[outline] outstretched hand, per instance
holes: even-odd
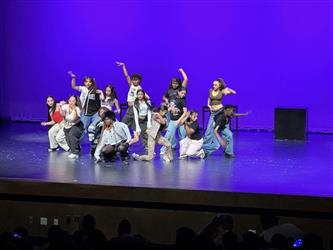
[[[248,115],[252,114],[252,110],[250,110],[245,113],[247,115]]]
[[[70,71],[68,71],[68,74],[73,78],[75,78],[77,76],[74,74],[73,73],[70,69]]]
[[[116,64],[120,67],[126,66],[125,65],[125,63],[116,61]]]

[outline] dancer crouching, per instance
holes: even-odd
[[[202,148],[203,143],[203,139],[200,133],[200,130],[199,125],[197,121],[198,117],[198,112],[195,110],[190,111],[192,112],[187,112],[185,117],[180,121],[180,124],[184,124],[187,136],[183,139],[180,142],[180,155],[179,159],[186,159],[189,157],[199,157],[203,159],[205,156],[205,154]]]
[[[104,123],[102,131],[102,135],[96,149],[94,156],[96,158],[96,162],[101,162],[102,158],[106,161],[113,161],[116,155],[118,151],[124,163],[128,164],[130,158],[128,152],[129,145],[132,145],[132,140],[128,126],[124,123],[117,121],[114,111],[108,111],[104,113],[103,121]]]
[[[166,150],[162,157],[164,161],[169,162],[174,159],[173,158],[172,149],[171,144],[166,138],[161,135],[161,132],[166,128],[167,124],[166,114],[167,112],[167,107],[163,105],[162,105],[153,113],[152,118],[152,127],[149,129],[147,129],[148,139],[148,155],[143,155],[139,156],[138,154],[133,153],[132,155],[135,160],[149,161],[153,159],[154,158],[154,154],[155,144],[157,143],[166,147]]]

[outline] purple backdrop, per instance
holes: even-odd
[[[70,68],[76,73],[80,82],[85,74],[95,76],[98,86],[103,87],[109,82],[115,84],[121,102],[125,102],[128,88],[121,71],[115,64],[116,60],[125,61],[130,73],[140,72],[143,76],[142,84],[155,103],[159,103],[163,94],[166,90],[172,76],[178,75],[177,69],[182,66],[189,76],[188,107],[201,110],[201,105],[206,105],[208,92],[213,80],[218,77],[223,77],[229,86],[237,91],[237,95],[225,97],[224,104],[233,103],[239,106],[240,111],[253,110],[252,116],[240,119],[240,128],[274,128],[274,107],[308,107],[308,124],[311,131],[333,131],[332,48],[332,1],[203,1],[61,1],[11,1],[2,2],[2,23],[5,22],[5,31],[1,30],[1,48],[4,53],[4,63],[1,63],[1,70],[5,72],[1,77],[0,115],[17,120],[40,120],[46,118],[45,97],[50,94],[59,99],[67,98],[71,93],[75,93],[70,87],[70,80],[67,72]]]

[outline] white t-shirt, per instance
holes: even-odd
[[[71,110],[70,111],[69,104],[66,104],[62,106],[62,110],[64,113],[64,126],[66,129],[70,128],[76,124],[80,121],[80,117],[81,113],[80,109],[78,107],[74,107],[76,108]]]
[[[127,102],[134,102],[137,96],[137,91],[142,88],[141,87],[140,85],[136,86],[133,85],[133,83],[130,87],[129,92],[128,90]]]

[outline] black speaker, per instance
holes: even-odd
[[[300,109],[280,108],[275,108],[274,127],[274,139],[283,139],[302,140],[306,140],[307,110],[305,109]]]

